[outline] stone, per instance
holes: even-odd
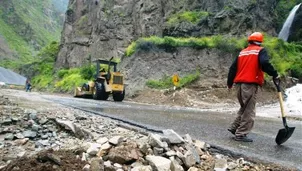
[[[168,143],[173,144],[177,144],[184,143],[184,139],[178,134],[173,130],[171,129],[165,129],[167,130],[163,130],[163,135],[165,140],[166,139]]]
[[[107,141],[108,143],[108,138],[106,137],[101,137],[103,138],[99,138],[96,142],[102,145],[106,143]]]
[[[2,123],[4,125],[9,125],[13,123],[11,122],[13,122],[11,118],[7,118],[3,120]]]
[[[232,162],[228,163],[227,169],[228,168],[230,170],[232,170],[238,167],[238,165],[236,163]]]
[[[87,161],[86,153],[84,152],[83,151],[81,161]]]
[[[199,148],[205,150],[207,149],[206,143],[198,140],[195,140],[195,141],[194,145]]]
[[[33,132],[34,131],[36,132],[42,127],[36,124],[33,124],[31,128]]]
[[[116,146],[117,145],[122,142],[123,142],[123,137],[119,136],[115,136],[113,137],[109,140],[109,144],[110,143]]]
[[[49,135],[45,134],[40,137],[43,139],[47,139],[49,137],[47,136]]]
[[[185,134],[185,141],[188,143],[193,143],[191,136],[189,134]]]
[[[171,150],[169,151],[168,151],[165,153],[168,157],[175,156],[177,155],[175,151]]]
[[[228,167],[227,162],[227,160],[225,159],[216,159],[215,161],[215,165],[214,170],[217,171],[226,171]]]
[[[83,168],[82,170],[85,171],[90,171],[90,165],[88,164],[86,164]]]
[[[110,161],[105,161],[104,164],[105,167],[109,167],[112,166]]]
[[[15,137],[18,139],[23,139],[24,137],[25,136],[21,133],[17,133],[16,135],[15,133]]]
[[[136,143],[128,142],[124,142],[126,143],[121,143],[123,144],[114,148],[111,148],[107,156],[109,160],[115,163],[123,164],[138,160],[141,155],[141,153],[140,153]]]
[[[163,148],[154,147],[153,150],[154,155],[158,156],[163,154],[164,150]]]
[[[146,159],[149,163],[151,166],[153,170],[162,171],[170,171],[171,166],[171,162],[170,160],[160,156],[156,156],[148,155],[147,154]]]
[[[123,166],[122,165],[118,163],[114,163],[114,165],[113,166],[118,168],[122,168]]]
[[[192,167],[194,164],[195,166],[196,161],[194,156],[193,155],[191,151],[187,151],[184,155],[184,158],[182,159],[184,164],[187,165],[185,166],[189,168]]]
[[[184,171],[184,169],[177,160],[174,159],[174,157],[170,157],[171,163],[171,171]]]
[[[29,115],[29,119],[34,120],[38,119],[37,118],[37,112],[35,111],[31,112]]]
[[[14,138],[14,134],[10,133],[9,133],[5,135],[4,139],[7,140],[13,140]]]
[[[89,148],[87,149],[86,153],[87,153],[91,156],[96,156],[96,155],[98,152],[101,146],[99,145],[101,144],[91,143]]]
[[[37,135],[37,133],[33,131],[29,130],[27,130],[22,133],[25,138],[35,138]]]
[[[104,171],[104,169],[103,160],[99,158],[93,158],[92,160],[91,158],[90,171]]]
[[[137,166],[131,169],[131,171],[153,171],[151,166],[147,165],[149,166],[145,166],[143,165],[141,166]]]
[[[27,151],[21,151],[23,152],[19,152],[17,155],[18,158],[21,158],[25,156],[26,152]]]
[[[199,169],[195,167],[191,167],[187,170],[190,171],[199,171]]]
[[[17,145],[23,145],[27,143],[29,139],[30,138],[24,138],[22,139],[18,139],[13,142]]]
[[[140,143],[139,146],[140,151],[145,155],[148,154],[148,149],[150,148],[149,144],[145,143]]]
[[[102,151],[103,150],[108,150],[112,147],[109,143],[109,142],[106,143],[101,146]]]
[[[159,135],[155,134],[149,134],[148,139],[148,144],[153,147],[157,147],[164,148],[165,146],[165,144],[161,141],[161,137]]]

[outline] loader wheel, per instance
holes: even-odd
[[[125,94],[125,88],[123,92],[117,92],[113,93],[113,97],[114,101],[119,101],[120,102],[124,100]]]
[[[105,90],[104,85],[100,83],[96,83],[95,86],[93,94],[93,98],[97,100],[107,100],[109,96],[109,95]]]

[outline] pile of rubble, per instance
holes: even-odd
[[[10,99],[0,95],[0,170],[74,170],[97,171],[104,170],[111,171],[115,170],[148,171],[156,170],[161,171],[178,171],[187,170],[191,171],[206,170],[271,170],[273,167],[270,167],[245,161],[243,158],[235,159],[221,154],[209,152],[210,146],[204,142],[197,140],[193,140],[188,134],[183,137],[172,130],[164,130],[162,134],[157,134],[149,133],[145,135],[126,129],[119,127],[117,122],[109,119],[89,114],[73,109],[61,106],[51,110],[48,108],[44,110],[38,111],[30,109],[25,109],[10,101]]]

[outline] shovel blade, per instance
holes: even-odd
[[[295,129],[295,127],[285,127],[287,128],[280,129],[276,137],[275,142],[279,145],[280,145],[285,142],[290,138],[293,133]]]

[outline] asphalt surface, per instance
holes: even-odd
[[[66,105],[75,107],[120,120],[137,125],[145,127],[152,130],[172,129],[182,135],[188,134],[192,137],[206,142],[213,146],[220,148],[237,155],[241,155],[253,161],[259,161],[279,164],[286,167],[296,168],[302,171],[302,122],[300,121],[288,120],[288,125],[297,128],[289,140],[279,147],[275,142],[275,138],[278,132],[278,130],[283,128],[281,119],[275,118],[256,117],[254,128],[250,136],[254,141],[253,143],[249,143],[237,142],[232,139],[233,135],[226,130],[234,118],[236,116],[227,113],[210,111],[201,109],[190,109],[178,107],[171,107],[147,105],[138,104],[126,102],[119,103],[107,101],[99,101],[87,99],[82,99],[59,97],[54,97],[48,96],[47,99]]]

